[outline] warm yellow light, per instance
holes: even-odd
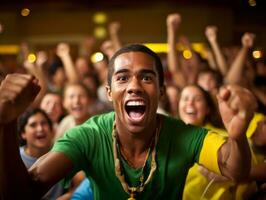
[[[32,53],[30,54],[29,54],[27,58],[30,63],[34,63],[36,60],[36,55]]]
[[[107,33],[106,29],[103,27],[96,27],[94,30],[94,36],[98,39],[102,39],[106,37]]]
[[[167,44],[165,43],[145,43],[144,45],[151,49],[152,50],[157,53],[162,53],[167,52]]]
[[[254,50],[252,53],[253,57],[256,59],[258,59],[262,57],[262,52],[258,50]]]
[[[21,15],[25,17],[29,15],[30,14],[30,10],[27,8],[23,8],[21,11]]]
[[[167,53],[168,51],[168,47],[167,43],[145,43],[143,44],[152,50],[157,53]],[[202,43],[192,43],[192,48],[202,56],[204,55],[205,47],[206,46]],[[176,46],[177,51],[184,51],[187,56],[192,57],[192,53],[188,50],[187,49],[184,45],[178,44]]]
[[[19,46],[17,45],[0,45],[0,54],[18,54],[19,52]]]
[[[91,59],[92,63],[96,63],[102,61],[104,59],[104,55],[100,52],[98,52],[94,53],[91,57]]]
[[[184,50],[183,53],[183,57],[186,59],[190,59],[192,56],[192,52],[189,50]]]
[[[97,24],[102,24],[106,23],[107,19],[107,15],[103,12],[98,12],[94,14],[93,17],[93,22]]]
[[[253,7],[256,6],[256,0],[249,0],[248,3],[249,1],[249,5]]]

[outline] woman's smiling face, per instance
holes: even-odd
[[[204,95],[200,89],[195,86],[186,86],[181,93],[181,97],[179,103],[179,115],[180,117],[185,123],[190,124],[202,126],[204,123],[205,119],[209,112],[209,108],[205,99]]]

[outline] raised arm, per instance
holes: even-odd
[[[0,88],[0,173],[0,198],[5,200],[12,199],[19,199],[23,198],[32,199],[38,199],[54,184],[64,176],[72,167],[70,160],[62,154],[56,153],[49,153],[33,166],[29,174],[20,156],[16,128],[16,119],[31,103],[39,92],[40,88],[37,83],[37,81],[32,75],[12,74],[7,76],[2,82]]]
[[[205,34],[207,39],[209,42],[214,54],[217,64],[218,69],[222,75],[226,75],[227,71],[228,71],[228,67],[224,57],[220,48],[219,44],[217,40],[217,30],[218,30],[216,26],[207,26],[205,30]]]
[[[253,45],[255,37],[255,35],[251,33],[245,33],[242,37],[242,47],[238,53],[229,70],[225,78],[226,83],[233,84],[239,84],[241,83],[243,68],[244,70],[244,66],[249,48],[251,48]]]
[[[246,136],[246,132],[247,128],[256,108],[256,101],[253,95],[248,90],[241,87],[237,86],[230,85],[220,90],[219,94],[217,95],[219,108],[223,121],[228,133],[228,139],[226,143],[220,148],[218,155],[218,161],[220,169],[223,175],[231,179],[236,180],[244,180],[248,178],[250,170],[251,164],[251,155],[249,147]]]
[[[184,77],[178,64],[178,59],[176,47],[176,41],[177,43],[176,37],[179,27],[181,23],[181,16],[177,13],[172,13],[174,14],[169,14],[167,17],[166,23],[167,25],[167,43],[168,47],[167,58],[167,63],[168,69],[172,75],[176,84],[180,87],[182,88],[183,87],[186,85],[186,81]]]
[[[23,64],[24,64],[24,66],[28,72],[30,74],[34,76],[38,79],[39,82],[38,82],[41,88],[40,92],[39,93],[35,99],[32,104],[32,106],[37,107],[38,107],[44,95],[46,94],[47,90],[47,79],[44,72],[43,67],[44,63],[47,61],[47,57],[46,52],[42,51],[38,51],[40,52],[37,52],[37,58],[36,63],[30,63],[30,62],[26,60]]]
[[[179,69],[178,62],[177,54],[176,45],[177,40],[176,39],[177,32],[179,28],[181,21],[181,16],[177,13],[173,13],[175,14],[169,14],[167,17],[167,22],[166,20],[167,26],[167,43],[168,47],[167,60],[168,67],[170,72],[173,73],[177,73],[175,72]]]
[[[112,42],[114,50],[115,51],[119,50],[122,46],[122,45],[121,41],[119,37],[120,23],[115,21],[113,23],[112,21],[109,25],[109,27],[108,31],[109,29],[110,38]]]
[[[66,43],[59,43],[56,50],[56,54],[59,56],[63,63],[66,74],[67,77],[69,82],[75,82],[79,81],[78,75],[75,68],[74,64],[70,55],[70,48],[68,44]]]

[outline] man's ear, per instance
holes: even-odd
[[[105,86],[107,95],[109,101],[112,102],[112,97],[111,86],[107,85]]]

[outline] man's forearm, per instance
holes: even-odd
[[[0,199],[6,199],[4,200],[13,199],[20,199],[24,197],[28,199],[34,199],[31,196],[29,186],[31,183],[27,170],[23,162],[20,157],[18,145],[18,140],[16,132],[16,120],[12,122],[7,124],[0,124],[0,192]]]
[[[221,171],[223,175],[233,180],[237,181],[241,181],[246,180],[249,175],[251,166],[251,155],[248,143],[246,136],[241,137],[237,140],[229,138],[227,142],[222,146],[219,152],[219,166]]]

